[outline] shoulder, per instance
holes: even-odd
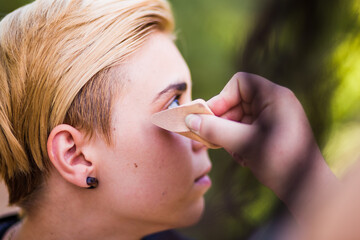
[[[143,238],[142,240],[193,240],[188,238],[187,238],[181,235],[177,232],[173,230],[169,230],[167,231],[161,232],[153,234]]]
[[[12,215],[8,215],[0,216],[0,239],[2,239],[9,228],[20,221],[20,218],[18,214],[10,214]]]

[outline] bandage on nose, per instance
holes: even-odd
[[[188,127],[186,126],[185,121],[186,116],[190,114],[207,114],[214,115],[203,99],[198,99],[189,103],[173,108],[169,109],[156,113],[151,116],[151,122],[157,126],[167,130],[173,132],[177,133],[189,138],[197,141],[203,143],[206,147],[214,149],[220,148],[220,147],[209,142],[202,138],[198,135],[190,131]]]

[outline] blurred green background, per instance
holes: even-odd
[[[177,23],[177,43],[192,72],[193,84],[193,97],[207,99],[218,93],[236,71],[246,71],[259,74],[294,91],[304,106],[319,144],[329,164],[337,175],[341,176],[354,161],[359,158],[360,114],[360,33],[359,0],[192,0],[171,0]],[[198,225],[183,230],[185,234],[199,240],[232,239],[246,239],[257,229],[273,219],[283,207],[271,191],[261,185],[252,176],[248,169],[240,167],[233,163],[227,153],[221,150],[211,151],[210,154],[213,161],[213,170],[211,174],[213,186],[206,196],[207,205],[204,217]],[[21,0],[0,0],[0,17],[29,1]]]

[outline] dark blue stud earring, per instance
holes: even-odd
[[[87,177],[86,182],[89,187],[88,188],[88,189],[92,189],[97,187],[98,185],[98,180],[96,178],[92,177]]]

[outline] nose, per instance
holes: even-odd
[[[204,148],[205,148],[207,147],[203,144],[197,141],[193,140],[191,140],[192,148],[193,151],[196,152],[202,150]]]

